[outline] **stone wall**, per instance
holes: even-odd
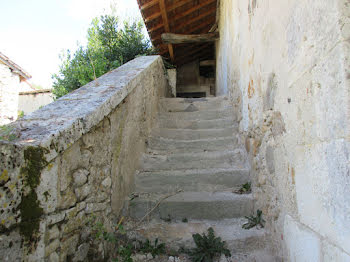
[[[19,75],[12,72],[10,68],[6,65],[0,62],[0,125],[4,125],[16,120],[18,115],[18,96],[20,84],[20,79]]]
[[[18,106],[18,110],[19,112],[23,112],[25,115],[33,112],[41,107],[53,102],[54,100],[54,95],[53,95],[51,90],[49,89],[45,89],[43,90],[37,90],[33,91],[19,92]]]
[[[220,39],[217,43],[217,94],[229,94],[242,132],[246,138],[246,147],[249,152],[254,180],[254,192],[257,202],[256,208],[260,208],[267,219],[267,226],[273,234],[277,250],[288,261],[350,261],[350,176],[349,157],[350,143],[349,128],[350,112],[349,75],[350,43],[350,2],[345,0],[326,1],[290,0],[273,1],[245,0],[225,0],[220,3]]]
[[[132,192],[138,160],[145,147],[144,139],[148,136],[157,114],[159,97],[165,95],[167,87],[166,76],[161,58],[157,56],[140,57],[105,75],[79,89],[8,126],[15,138],[11,137],[8,141],[0,141],[0,202],[1,222],[0,261],[94,261],[108,257],[108,248],[101,243],[94,242],[91,234],[92,226],[102,222],[107,230],[111,230],[115,226],[125,198]]]

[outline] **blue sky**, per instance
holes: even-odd
[[[32,83],[39,84],[46,88],[51,88],[51,75],[57,72],[60,62],[59,55],[63,49],[75,50],[78,42],[84,44],[87,30],[93,18],[102,14],[109,13],[111,4],[116,5],[117,15],[122,19],[128,19],[141,18],[138,8],[136,0],[0,0],[0,7],[1,11],[0,20],[0,52],[3,53],[33,76]]]

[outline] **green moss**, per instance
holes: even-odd
[[[41,216],[43,215],[43,210],[40,206],[40,202],[39,201],[36,193],[36,189],[40,183],[40,177],[42,171],[48,163],[45,158],[46,149],[39,147],[27,147],[24,152],[25,165],[21,169],[21,173],[23,177],[24,186],[28,188],[23,190],[22,200],[18,207],[20,211],[21,219],[19,226],[21,235],[24,237],[25,241],[30,242],[35,245],[38,239],[38,235],[40,223]]]
[[[49,196],[50,198],[50,193],[47,191],[45,191],[43,195],[45,196],[46,201],[48,201]]]
[[[43,209],[40,206],[40,204],[37,198],[37,193],[32,189],[29,194],[22,198],[22,202],[20,203],[19,208],[21,211],[21,222],[19,226],[21,234],[25,239],[26,241],[30,241],[35,243],[37,239],[37,233],[39,230],[40,223],[40,219],[43,213]]]

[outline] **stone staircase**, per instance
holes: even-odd
[[[233,256],[232,261],[276,261],[266,251],[266,247],[269,237],[265,230],[255,228],[248,230],[242,229],[242,225],[246,222],[245,216],[256,214],[254,207],[254,200],[252,194],[240,194],[234,193],[236,189],[250,180],[248,163],[245,150],[238,137],[238,128],[232,117],[232,110],[226,97],[194,99],[166,98],[161,100],[161,108],[159,116],[159,127],[154,130],[147,142],[147,153],[143,156],[139,170],[136,176],[136,193],[138,197],[129,202],[128,215],[138,220],[149,214],[136,232],[142,237],[152,239],[158,238],[172,248],[176,249],[181,246],[193,246],[192,234],[206,232],[209,227],[213,227],[215,234],[225,240]]]

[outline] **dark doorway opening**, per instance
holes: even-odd
[[[177,93],[177,97],[186,98],[201,98],[206,97],[206,92],[189,92],[187,93]]]

